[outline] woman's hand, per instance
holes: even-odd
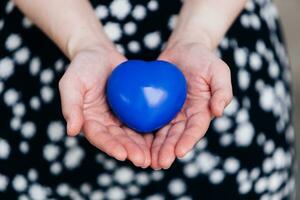
[[[123,126],[112,114],[106,101],[105,90],[106,80],[115,66],[126,60],[125,57],[118,53],[115,49],[99,47],[87,48],[76,53],[74,57],[71,59],[71,63],[59,83],[63,114],[67,122],[67,129],[68,135],[73,136],[77,135],[82,129],[85,136],[90,143],[109,155],[119,160],[123,160],[127,159],[133,162],[136,166],[145,167],[149,166],[151,161],[150,152],[150,148],[152,141],[152,135],[148,134],[141,136],[130,129]]]
[[[158,131],[155,136],[151,149],[151,167],[155,169],[168,168],[172,164],[176,157],[183,157],[203,136],[206,132],[213,116],[221,116],[226,105],[228,105],[232,98],[232,88],[229,67],[210,50],[204,45],[200,43],[178,42],[166,48],[162,53],[158,59],[168,61],[177,65],[182,71],[186,77],[188,88],[188,92],[186,101],[181,111],[173,121]]]

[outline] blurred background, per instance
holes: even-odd
[[[281,16],[281,20],[284,30],[285,36],[287,43],[291,64],[293,70],[293,74],[292,72],[294,83],[293,82],[294,97],[294,117],[295,131],[297,142],[297,154],[298,170],[300,166],[300,135],[298,135],[300,131],[300,110],[298,106],[300,102],[300,0],[276,0],[275,2],[277,3],[279,11],[279,15]],[[296,192],[297,198],[295,199],[300,199],[300,175],[298,172],[297,177],[297,183]]]

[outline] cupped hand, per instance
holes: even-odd
[[[67,122],[67,131],[69,136],[75,136],[82,130],[90,143],[109,155],[119,160],[123,160],[127,159],[133,162],[136,166],[145,167],[149,166],[151,161],[150,148],[152,141],[152,134],[146,134],[143,136],[124,126],[114,117],[109,108],[106,100],[105,91],[106,80],[115,66],[127,59],[114,49],[94,47],[80,51],[75,55],[65,73],[59,83],[63,115]]]
[[[155,169],[168,169],[176,157],[182,157],[193,148],[193,147],[205,134],[209,126],[211,119],[215,116],[221,116],[226,105],[228,105],[232,98],[232,90],[230,72],[229,67],[210,50],[200,43],[183,43],[179,42],[165,49],[158,59],[165,60],[175,64],[181,69],[184,74],[187,81],[188,88],[187,99],[182,109],[176,118],[157,132],[153,141],[151,149],[151,167]]]

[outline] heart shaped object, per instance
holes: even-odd
[[[185,101],[187,93],[187,86],[185,77],[178,67],[168,62],[159,60],[157,61],[146,62],[141,60],[129,60],[118,65],[112,72],[107,82],[106,91],[107,99],[110,106],[115,115],[125,124],[129,127],[141,133],[151,132],[160,128],[171,121],[181,109]]]

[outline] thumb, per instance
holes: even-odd
[[[83,98],[84,92],[83,87],[79,80],[75,77],[71,75],[67,71],[59,83],[59,87],[62,109],[62,110],[64,117],[67,122],[67,132],[69,136],[76,136],[81,130],[83,123],[83,112],[82,108],[83,104]]]
[[[219,59],[216,59],[211,65],[211,69],[217,69],[215,70],[211,70],[210,79],[210,84],[212,95],[212,97],[210,103],[210,107],[213,115],[217,116],[218,117],[222,115],[225,108],[230,102],[232,98],[233,94],[232,93],[232,88],[230,70],[226,63]]]

